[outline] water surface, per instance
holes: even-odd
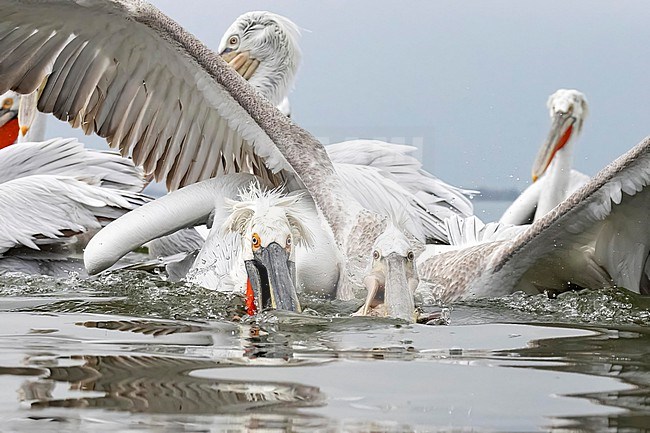
[[[425,306],[425,310],[438,313],[448,325],[429,326],[384,319],[349,317],[359,303],[300,299],[307,308],[303,314],[265,313],[254,319],[243,316],[241,299],[142,272],[122,271],[90,279],[11,276],[0,277],[0,312],[4,326],[0,336],[0,416],[7,430],[98,431],[303,431],[315,430],[372,431],[626,431],[650,425],[648,414],[649,342],[650,302],[623,289],[564,294],[557,299],[517,294],[503,298],[460,303],[449,306]]]

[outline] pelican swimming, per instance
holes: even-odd
[[[248,171],[273,184],[290,174],[306,188],[328,225],[343,258],[338,291],[348,297],[357,290],[363,290],[363,281],[374,241],[386,228],[385,218],[360,206],[344,187],[321,144],[308,133],[294,124],[256,91],[222,59],[154,7],[144,2],[120,1],[88,2],[63,1],[49,4],[3,0],[0,21],[0,51],[4,56],[0,68],[0,90],[12,89],[30,94],[47,78],[38,100],[38,109],[66,120],[88,132],[94,131],[125,153],[132,153],[135,162],[158,179],[166,178],[170,189],[233,171]]]
[[[365,207],[388,216],[397,209],[405,209],[402,227],[421,240],[429,239],[446,242],[442,219],[451,215],[472,213],[471,204],[464,195],[465,191],[449,186],[422,170],[419,161],[409,155],[415,148],[370,140],[356,140],[328,146],[327,150],[337,172],[353,195]],[[225,34],[220,45],[221,56],[275,105],[286,97],[299,63],[300,52],[296,40],[298,31],[294,24],[286,18],[267,12],[252,12],[239,17]],[[112,258],[96,262],[93,271],[104,269],[135,245],[123,238],[146,240],[165,233],[167,229],[156,232],[149,232],[147,237],[138,236],[134,238],[126,228],[135,226],[139,213],[122,222],[122,230],[111,230],[121,240],[111,243],[111,254],[102,254],[107,248],[108,243],[103,244],[101,252],[94,251],[92,243],[86,256]],[[328,260],[324,260],[323,243],[318,244],[319,251],[310,253],[311,260],[299,260],[299,264],[310,263],[315,275],[327,276],[319,282],[324,292],[335,292],[340,271],[337,262],[341,257],[332,251]],[[211,288],[219,288],[230,271],[215,265],[216,273],[207,268],[202,262],[215,263],[215,258],[205,259],[205,255],[220,256],[219,252],[210,252],[207,244],[196,259],[197,266],[205,271],[199,275],[194,268],[189,273],[194,281]],[[308,290],[315,285],[305,281],[307,273],[299,265],[298,280],[300,288]],[[154,207],[148,206],[140,210],[154,212]],[[322,231],[317,221],[312,230]],[[269,32],[280,35],[276,38],[268,37]],[[148,227],[155,228],[153,221],[148,220]],[[247,278],[237,278],[240,286]],[[312,265],[317,261],[322,267]],[[203,214],[201,221],[208,217]]]
[[[589,181],[590,177],[572,168],[573,150],[574,145],[581,133],[584,121],[588,114],[588,104],[584,94],[574,89],[559,89],[548,98],[547,105],[552,123],[551,128],[545,141],[541,147],[535,160],[532,171],[533,184],[526,189],[509,207],[504,213],[500,221],[507,224],[528,224],[539,219],[579,188]]]
[[[269,174],[260,178],[270,180],[284,170],[297,175],[326,221],[342,259],[340,290],[352,292],[362,287],[372,268],[373,249],[382,234],[393,235],[384,218],[358,204],[345,188],[321,144],[280,112],[256,91],[222,59],[152,6],[143,2],[109,1],[98,3],[63,1],[52,3],[0,0],[3,10],[0,20],[0,52],[5,53],[4,61],[17,67],[15,73],[0,73],[0,89],[13,88],[29,94],[50,74],[39,100],[39,108],[107,137],[125,152],[130,151],[160,178],[166,175],[175,183],[183,184],[201,176],[222,173],[234,165],[251,167]],[[444,290],[449,295],[498,295],[516,286],[527,263],[541,263],[545,255],[562,241],[558,223],[570,233],[586,233],[590,222],[608,220],[608,215],[619,215],[610,202],[635,203],[645,195],[636,193],[648,183],[648,142],[644,142],[621,160],[614,163],[581,190],[504,247],[503,243],[482,244],[459,252],[447,252],[418,262],[418,274],[438,291]],[[239,158],[218,143],[208,151],[202,143],[212,142],[219,130],[246,142],[246,158]],[[188,203],[196,204],[186,213],[199,215],[215,205],[194,200],[191,186],[177,192],[187,194]],[[569,221],[581,210],[588,217],[573,223]],[[56,32],[33,32],[38,28],[50,30],[55,26]],[[536,248],[540,239],[546,240],[545,248]],[[162,80],[164,91],[155,92]],[[390,293],[384,293],[384,300],[393,299]],[[198,184],[197,188],[210,188],[209,184]],[[179,119],[172,127],[168,119]],[[265,160],[266,166],[254,164]]]
[[[555,292],[575,288],[595,288],[619,286],[644,294],[650,294],[650,264],[649,259],[650,233],[648,229],[647,214],[650,208],[650,138],[645,140],[607,166],[596,176],[539,220],[520,230],[516,236],[506,236],[496,241],[479,243],[459,250],[430,256],[422,255],[418,261],[420,278],[430,284],[437,296],[447,301],[471,297],[500,296],[519,290],[535,293],[546,290]]]

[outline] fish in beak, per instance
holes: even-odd
[[[301,308],[298,298],[295,284],[296,278],[296,272],[295,263],[290,259],[290,255],[286,248],[273,241],[267,247],[259,247],[253,254],[253,259],[244,261],[248,277],[246,299],[247,313],[251,315],[265,309],[277,309],[301,312]]]
[[[260,63],[260,61],[251,57],[249,51],[240,52],[226,48],[220,55],[223,59],[241,75],[244,79],[249,80],[253,75],[257,69]]]
[[[575,132],[576,121],[576,117],[572,115],[572,111],[566,112],[559,111],[553,115],[551,128],[547,138],[540,149],[533,165],[532,172],[533,183],[540,178],[545,172],[554,158],[555,154],[565,146]]]

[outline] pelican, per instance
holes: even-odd
[[[0,19],[0,51],[6,54],[0,66],[0,90],[13,89],[29,94],[47,77],[47,82],[38,100],[39,111],[49,112],[100,135],[144,164],[146,170],[177,185],[194,183],[197,179],[230,172],[235,167],[248,167],[259,172],[262,180],[271,182],[278,176],[293,172],[307,190],[330,229],[343,266],[336,293],[354,293],[371,273],[374,247],[382,234],[392,235],[386,218],[361,206],[344,187],[323,146],[274,107],[221,58],[148,3],[125,1],[88,2],[58,1],[49,3],[9,0],[0,0],[4,12]],[[448,295],[485,296],[511,291],[521,279],[523,263],[541,263],[554,245],[563,244],[559,227],[565,227],[568,233],[586,233],[590,222],[608,221],[608,215],[620,215],[610,203],[638,203],[648,179],[648,141],[615,163],[545,217],[508,243],[486,243],[455,252],[451,251],[417,261],[419,278]],[[207,182],[177,191],[187,197],[188,208],[181,210],[168,209],[190,220],[214,209],[214,204],[194,195],[193,188],[214,188]],[[106,228],[91,241],[98,245],[111,239]],[[85,257],[89,270],[97,266],[96,257]],[[572,217],[582,210],[586,217],[572,224]],[[4,63],[15,65],[14,73],[5,73]],[[545,248],[537,248],[539,239],[546,239]],[[230,136],[225,145],[216,136]],[[394,297],[384,292],[385,303]]]
[[[423,170],[418,160],[410,155],[417,148],[372,140],[352,140],[324,147],[345,185],[355,185],[349,190],[364,207],[383,213],[388,213],[387,204],[394,208],[396,195],[391,195],[392,190],[409,199],[397,204],[406,209],[415,223],[405,220],[411,232],[423,232],[429,241],[447,243],[444,228],[444,219],[457,214],[468,216],[473,213],[472,205],[466,196],[477,192],[451,186]],[[298,27],[288,18],[265,11],[247,12],[237,18],[224,34],[219,45],[220,55],[261,93],[283,112],[289,112],[288,92],[293,85],[301,59],[301,52],[298,41],[300,34]],[[355,187],[369,178],[375,179],[365,190]],[[395,181],[397,185],[384,181],[384,179]],[[372,167],[377,170],[369,170],[364,167]]]
[[[172,272],[181,274],[188,280],[208,288],[246,294],[247,311],[251,314],[268,307],[300,311],[298,291],[316,294],[330,298],[346,298],[345,294],[337,293],[344,267],[330,229],[322,224],[314,203],[306,192],[272,190],[258,178],[244,173],[221,176],[182,188],[136,210],[108,226],[93,239],[86,250],[85,259],[91,273],[106,269],[131,250],[155,237],[193,223],[211,221],[212,228],[202,249],[187,262],[184,257]],[[388,301],[381,307],[389,316],[414,320],[413,292],[418,283],[414,260],[413,237],[403,227],[408,216],[396,208],[387,229],[373,245],[373,266],[363,283],[374,299],[387,294]],[[116,245],[112,243],[128,226],[138,227]],[[373,299],[372,308],[366,308],[361,314],[377,314],[378,308]],[[179,218],[177,209],[192,209]]]
[[[77,2],[70,0],[44,4],[9,0],[0,1],[4,11],[0,20],[0,51],[3,55],[0,71],[0,92],[10,89],[25,93],[32,93],[47,78],[38,100],[39,110],[69,121],[72,125],[107,138],[111,145],[133,155],[134,161],[158,179],[166,179],[171,189],[234,171],[249,171],[272,185],[290,175],[306,188],[327,223],[342,257],[343,270],[336,292],[348,297],[357,290],[363,290],[363,282],[373,243],[386,227],[385,218],[361,206],[344,187],[322,145],[307,132],[293,123],[255,90],[219,56],[150,4],[138,1]],[[88,269],[95,265],[87,260]]]
[[[588,114],[588,105],[585,95],[577,90],[571,89],[559,89],[548,98],[547,105],[552,123],[551,128],[545,141],[539,150],[532,169],[533,184],[526,189],[512,204],[505,212],[500,221],[506,224],[528,224],[539,219],[574,192],[589,181],[589,176],[571,168],[574,145],[581,133],[584,121]]]
[[[649,259],[650,235],[646,216],[650,207],[650,137],[607,166],[585,185],[532,225],[516,229],[515,236],[506,233],[497,240],[480,242],[448,252],[421,255],[418,260],[420,278],[431,286],[434,295],[444,300],[449,301],[471,297],[500,296],[520,290],[535,294],[544,291],[559,292],[574,288],[596,288],[619,286],[643,294],[650,294],[650,263]]]

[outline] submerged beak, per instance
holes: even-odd
[[[299,303],[295,286],[295,263],[289,260],[289,252],[277,243],[273,242],[266,247],[260,247],[254,254],[254,259],[245,261],[246,268],[254,297],[257,311],[270,308],[300,312],[301,308]]]
[[[8,146],[14,143],[18,139],[19,129],[18,114],[16,110],[8,109],[0,109],[0,149]]]
[[[417,314],[415,309],[414,292],[418,282],[416,278],[407,277],[406,264],[407,258],[396,253],[392,253],[382,259],[382,272],[376,271],[365,278],[364,283],[368,291],[366,301],[357,314],[361,315],[384,316],[415,322],[417,318]]]
[[[226,49],[221,53],[221,57],[241,75],[244,79],[249,80],[257,69],[261,61],[252,58],[249,51],[241,52],[233,51]]]
[[[558,112],[553,117],[551,128],[547,138],[538,153],[532,168],[532,177],[534,182],[542,176],[550,164],[556,153],[565,146],[571,137],[576,118],[569,113]]]

